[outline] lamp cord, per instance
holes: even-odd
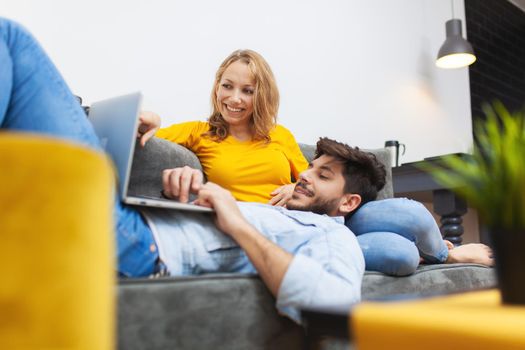
[[[451,0],[452,17],[453,19],[455,18],[454,9],[454,5],[453,0]]]

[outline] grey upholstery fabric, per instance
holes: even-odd
[[[137,141],[135,149],[129,185],[129,195],[141,195],[155,197],[159,197],[162,189],[162,170],[170,168],[181,167],[186,165],[197,169],[202,170],[201,164],[195,154],[184,147],[166,140],[154,137],[146,143],[143,149]]]
[[[421,265],[414,274],[404,277],[395,277],[382,274],[377,272],[367,271],[363,280],[362,295],[363,300],[378,299],[390,299],[394,295],[406,297],[416,297],[436,295],[454,292],[466,291],[476,289],[495,287],[497,283],[494,269],[475,264],[438,264],[434,265]]]
[[[316,149],[315,145],[311,145],[307,144],[299,143],[299,146],[304,156],[309,162],[312,161],[315,155],[315,151]]]
[[[303,349],[303,329],[288,319],[278,315],[274,305],[275,301],[260,279],[255,275],[217,274],[194,277],[186,277],[154,279],[129,279],[120,281],[118,296],[118,348],[123,350],[156,349],[227,349],[231,350],[240,349]]]
[[[386,182],[384,187],[378,194],[377,198],[378,200],[382,199],[393,198],[394,195],[393,192],[392,171],[390,153],[384,148],[365,150],[374,154],[381,163],[385,165],[386,175]]]

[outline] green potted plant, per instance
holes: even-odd
[[[510,113],[499,101],[483,107],[487,118],[475,126],[477,141],[471,157],[462,158],[454,156],[444,157],[441,166],[426,167],[437,181],[453,190],[466,199],[470,206],[476,208],[481,220],[488,228],[495,259],[498,281],[504,303],[517,304],[525,304],[525,140],[525,111]]]

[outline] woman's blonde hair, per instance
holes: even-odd
[[[211,96],[212,107],[213,109],[208,121],[210,125],[210,130],[205,134],[210,136],[217,141],[223,141],[229,134],[229,129],[228,124],[221,115],[219,106],[217,100],[217,91],[224,72],[233,62],[240,61],[246,63],[250,69],[255,79],[255,86],[253,102],[254,110],[251,120],[251,124],[254,140],[261,140],[270,141],[269,133],[276,123],[277,115],[279,104],[279,94],[275,79],[270,67],[263,57],[255,51],[249,50],[236,50],[225,59],[220,66],[216,74]]]

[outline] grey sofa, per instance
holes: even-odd
[[[118,349],[301,349],[304,345],[304,333],[301,326],[278,314],[274,305],[275,300],[260,279],[255,275],[223,274],[213,274],[191,277],[168,277],[153,279],[123,279],[118,282]],[[422,265],[413,275],[406,277],[393,277],[375,272],[366,272],[362,288],[362,299],[383,299],[399,295],[414,297],[492,287],[497,285],[493,269],[474,264]],[[195,155],[183,147],[154,137],[143,149],[137,146],[130,181],[132,192],[158,197],[161,187],[160,173],[163,168],[187,165],[201,168]],[[393,194],[388,154],[383,150],[371,150],[387,167],[388,182],[378,198],[390,198]],[[301,149],[309,160],[313,156],[314,146],[301,145]]]

